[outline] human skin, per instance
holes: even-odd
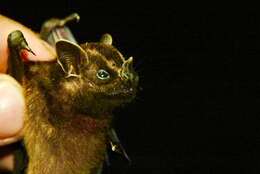
[[[8,145],[17,141],[22,138],[21,130],[23,126],[24,110],[25,106],[23,94],[23,90],[19,84],[11,77],[5,74],[7,70],[7,62],[9,53],[8,48],[7,40],[8,34],[15,30],[19,30],[22,31],[28,43],[28,44],[35,54],[28,53],[27,59],[30,61],[40,60],[41,61],[50,61],[55,59],[55,53],[53,49],[37,36],[37,34],[32,31],[21,24],[4,16],[0,14],[0,78],[0,169],[4,168],[8,170],[13,170],[13,158],[12,151],[5,153],[1,156],[1,150],[5,150]]]

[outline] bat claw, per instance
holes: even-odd
[[[35,56],[36,55],[29,46],[21,31],[17,30],[12,32],[8,35],[8,45],[9,47],[14,49],[18,51],[20,54],[22,50],[26,50],[31,53]]]
[[[36,55],[28,45],[26,45],[22,48],[24,49],[31,53],[35,56],[36,56]]]
[[[118,138],[116,133],[114,129],[111,129],[109,132],[109,136],[111,149],[112,151],[117,153],[120,154],[125,157],[126,160],[127,158],[128,163],[131,164],[131,160],[126,152],[124,148],[120,142],[119,138]]]

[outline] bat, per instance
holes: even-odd
[[[133,67],[133,57],[126,59],[112,44],[112,36],[109,34],[104,34],[98,42],[87,42],[79,45],[76,40],[66,25],[69,21],[79,20],[79,15],[75,13],[61,19],[54,18],[46,21],[43,25],[40,33],[40,37],[56,49],[57,58],[53,61],[37,61],[33,62],[29,61],[24,61],[22,54],[25,50],[34,54],[23,35],[22,31],[14,31],[9,34],[8,39],[8,45],[10,53],[8,65],[8,73],[16,79],[23,87],[26,104],[26,109],[23,132],[23,145],[28,157],[26,161],[27,165],[16,172],[31,174],[95,174],[101,172],[103,163],[105,159],[107,146],[111,145],[111,150],[124,155],[128,160],[129,158],[120,142],[112,125],[113,117],[113,110],[126,104],[132,101],[136,96],[139,78]]]

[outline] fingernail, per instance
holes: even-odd
[[[0,75],[0,137],[1,139],[13,136],[17,134],[22,129],[23,123],[24,111],[25,103],[21,86],[11,77],[7,75],[1,74]]]

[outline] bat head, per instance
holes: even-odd
[[[111,112],[116,107],[131,101],[135,96],[139,78],[133,67],[133,58],[131,57],[126,60],[116,48],[112,46],[112,37],[106,33],[101,39],[101,41],[96,43],[87,43],[80,45],[64,40],[62,40],[56,43],[56,51],[58,56],[56,67],[59,71],[54,71],[53,79],[55,79],[55,90],[52,90],[52,100],[54,100],[62,107],[61,110],[73,111],[82,114],[98,115],[104,113]]]

